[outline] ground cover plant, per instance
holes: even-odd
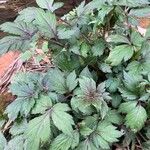
[[[21,11],[19,15],[14,22],[6,22],[0,26],[1,30],[9,34],[0,41],[0,53],[2,54],[8,51],[17,49],[21,51],[21,60],[26,61],[32,57],[39,45],[40,40],[40,47],[46,55],[51,56],[54,67],[49,69],[45,72],[18,72],[12,79],[9,89],[16,98],[13,102],[8,105],[1,117],[0,126],[1,130],[0,135],[0,150],[100,150],[120,148],[125,148],[129,150],[139,149],[148,150],[150,149],[150,66],[150,32],[149,28],[144,36],[137,31],[138,19],[149,14],[150,9],[148,0],[93,0],[88,3],[84,1],[77,7],[62,17],[57,17],[54,12],[64,4],[61,2],[55,2],[52,0],[35,0],[40,8],[29,7]],[[8,122],[12,122],[7,129],[4,128]],[[38,61],[42,60],[42,56],[37,56]]]

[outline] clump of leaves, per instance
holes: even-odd
[[[55,66],[44,73],[38,72],[21,72],[15,75],[12,80],[9,88],[11,92],[16,98],[12,103],[8,105],[0,122],[1,133],[0,134],[0,149],[9,150],[70,150],[88,150],[113,149],[114,147],[132,149],[140,148],[145,149],[150,147],[149,125],[150,91],[150,32],[149,28],[145,36],[141,35],[136,28],[139,17],[143,17],[149,14],[149,0],[93,0],[88,3],[83,2],[67,14],[60,18],[55,15],[55,11],[63,5],[61,2],[55,2],[52,0],[35,0],[40,8],[30,7],[22,10],[14,22],[6,22],[0,26],[1,30],[10,33],[0,41],[0,53],[2,54],[10,50],[18,50],[22,51],[23,62],[27,60],[33,55],[40,40],[44,40],[43,51],[47,54],[51,54],[54,65]],[[7,121],[11,122],[9,128]]]

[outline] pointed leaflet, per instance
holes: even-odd
[[[12,23],[11,22],[7,22],[5,23],[1,25],[0,24],[0,29],[5,32],[9,32],[8,33],[16,35],[17,36],[7,36],[1,39],[0,42],[0,51],[1,49],[0,54],[1,54],[5,53],[10,50],[23,50],[23,51],[28,49],[30,47],[30,43],[35,40],[36,40],[37,36],[37,28],[32,24],[28,24],[24,22],[18,22],[20,23],[16,22]]]
[[[136,132],[140,130],[144,125],[145,121],[146,123],[147,118],[147,114],[145,109],[140,105],[137,106],[129,112],[127,114],[125,119],[126,121],[126,125],[131,128],[132,131]]]
[[[134,110],[137,104],[137,101],[130,101],[128,102],[122,103],[119,108],[119,111],[123,113],[127,113],[133,110],[133,108]]]
[[[9,114],[8,115],[8,118],[12,120],[15,120],[18,116],[18,115],[20,111],[20,115],[23,116],[25,115],[26,116],[28,115],[30,111],[33,107],[35,102],[36,101],[32,99],[28,100],[28,99],[17,98],[17,99],[7,106],[6,111],[5,109],[5,113]]]
[[[90,78],[92,78],[92,76],[91,72],[90,72],[88,67],[85,67],[81,72],[79,76],[81,77],[84,76]]]
[[[110,122],[116,124],[121,124],[122,122],[122,116],[115,110],[109,110],[104,119],[106,122]]]
[[[91,78],[83,77],[80,79],[79,80],[80,87],[82,92],[86,94],[91,93],[96,91],[96,84],[94,80]]]
[[[45,114],[35,118],[29,121],[28,126],[25,132],[25,136],[27,140],[27,149],[37,150],[39,149],[40,143],[44,143],[48,141],[51,136],[51,126],[49,113],[45,113]]]
[[[52,12],[59,8],[63,6],[63,3],[62,2],[58,2],[54,3],[54,0],[36,0],[36,2],[38,5],[40,7],[44,9],[47,9]]]
[[[104,51],[106,47],[105,42],[105,41],[101,39],[97,41],[92,48],[93,57],[94,56],[99,56],[103,55]]]
[[[77,77],[75,71],[72,72],[67,76],[66,81],[67,86],[69,89],[69,91],[72,91],[77,85],[77,78],[76,80]]]
[[[115,142],[117,142],[119,137],[120,137],[124,134],[123,133],[116,129],[116,127],[112,125],[111,124],[104,121],[105,122],[99,123],[99,124],[97,129],[94,135],[93,136],[93,141],[96,147],[99,148],[105,149],[109,149],[109,144]]]
[[[46,37],[51,38],[55,38],[53,37],[57,38],[56,27],[56,16],[50,12],[45,12],[44,10],[40,9],[39,8],[36,12],[36,17],[34,22],[37,26],[40,32]]]
[[[107,42],[111,42],[119,44],[119,43],[130,44],[130,42],[125,36],[117,34],[113,35],[111,35],[107,38]]]
[[[54,124],[57,128],[63,132],[63,133],[71,135],[69,134],[71,134],[73,130],[72,125],[74,125],[74,122],[72,116],[67,113],[67,111],[70,111],[70,109],[67,104],[58,103],[53,106],[51,116]]]
[[[52,102],[50,97],[48,96],[42,95],[39,97],[40,98],[36,100],[36,103],[33,109],[32,110],[32,114],[40,114],[38,113],[43,114],[44,113],[46,109],[48,109],[52,107]]]
[[[24,133],[25,129],[26,131],[27,124],[27,120],[25,119],[14,123],[11,128],[10,127],[9,133],[14,136],[19,135],[23,133]]]
[[[51,85],[51,89],[61,94],[63,94],[67,92],[67,88],[65,80],[64,73],[57,69],[51,69],[48,73],[50,85]]]
[[[49,150],[59,150],[57,149],[62,150],[69,150],[70,148],[73,149],[78,145],[79,141],[79,133],[77,131],[73,131],[73,132],[72,136],[70,136],[66,134],[63,133],[57,136],[51,144],[51,146]]]
[[[83,141],[79,143],[79,145],[76,150],[97,150],[97,149],[94,144],[95,143],[91,143],[93,142],[88,138]]]
[[[107,59],[105,60],[113,66],[116,66],[120,64],[122,61],[126,61],[130,59],[133,55],[134,52],[132,46],[131,46],[124,44],[125,45],[116,46],[115,48],[111,50],[109,55]]]
[[[21,36],[23,38],[28,39],[32,37],[37,31],[37,29],[33,24],[29,23],[28,24],[24,22],[7,22],[5,23],[1,25],[0,24],[0,29],[5,32],[9,32],[8,33]]]
[[[26,149],[26,145],[25,138],[23,135],[19,135],[17,136],[16,136],[10,140],[4,150],[25,150]]]
[[[28,7],[24,9],[19,12],[18,11],[19,15],[16,19],[15,22],[23,21],[27,23],[31,23],[36,17],[36,10],[39,8],[33,7]]]
[[[147,114],[145,109],[140,105],[138,105],[136,101],[129,101],[131,102],[126,102],[121,104],[119,110],[120,111],[124,113],[128,113],[127,114],[125,118],[126,122],[124,123],[129,127],[130,127],[132,131],[136,132],[140,130],[143,126],[145,122],[147,119]]]
[[[6,147],[7,141],[3,134],[0,132],[0,150],[4,150],[5,145]]]
[[[144,75],[148,73],[149,71],[150,73],[150,68],[149,61],[142,62],[138,61],[140,62],[136,61],[131,62],[127,67],[126,70],[130,71],[128,72],[134,75],[139,74],[144,74]]]

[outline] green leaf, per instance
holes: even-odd
[[[149,4],[149,1],[147,0],[133,0],[135,1],[131,0],[116,0],[113,2],[117,5],[125,6],[134,7],[139,7],[137,6],[141,7],[139,6],[143,5]]]
[[[77,85],[77,78],[76,80],[77,77],[75,71],[72,72],[67,76],[66,81],[67,86],[69,89],[69,91],[72,91]]]
[[[122,100],[122,96],[121,98],[120,94],[112,94],[111,96],[112,100],[111,101],[112,105],[114,108],[118,108],[118,107],[120,104]]]
[[[23,21],[27,23],[31,23],[34,19],[35,21],[36,16],[36,12],[38,8],[34,7],[28,7],[18,12],[19,14],[20,15],[16,18],[15,22],[18,22]]]
[[[112,92],[116,92],[118,88],[118,87],[120,84],[120,80],[117,78],[112,78],[110,77],[106,82],[106,89],[107,87],[109,91]]]
[[[105,73],[112,73],[112,71],[110,65],[105,63],[99,63],[99,69],[103,71]]]
[[[134,52],[132,46],[130,46],[125,44],[123,45],[117,46],[113,49],[111,50],[109,55],[107,59],[106,58],[106,62],[110,63],[112,66],[116,66],[120,64],[122,61],[126,61],[130,59],[133,55]]]
[[[114,35],[110,35],[107,39],[108,42],[112,42],[117,44],[122,43],[126,44],[130,44],[130,41],[127,39],[128,38],[122,35],[116,34]]]
[[[48,73],[49,79],[50,84],[49,82],[50,86],[51,84],[51,89],[61,94],[63,94],[67,92],[67,88],[65,79],[64,74],[64,73],[57,69],[51,69]]]
[[[104,119],[106,122],[110,122],[116,124],[121,124],[122,122],[122,116],[115,110],[109,110]]]
[[[145,122],[147,119],[147,115],[146,111],[142,106],[137,103],[137,101],[128,101],[130,102],[122,103],[120,106],[119,111],[124,112],[122,113],[127,113],[126,117],[125,118],[126,122],[124,123],[128,126],[126,127],[130,127],[132,131],[136,132],[140,130],[143,126]]]
[[[128,102],[122,103],[119,108],[119,111],[123,113],[127,113],[133,110],[133,108],[134,110],[137,104],[137,102],[135,101],[130,101]]]
[[[81,71],[80,76],[80,77],[84,76],[90,78],[92,78],[92,76],[91,72],[90,72],[88,67],[86,67]]]
[[[7,143],[7,141],[3,134],[0,132],[0,150],[4,150],[5,147]]]
[[[129,15],[139,17],[148,17],[149,15],[149,11],[150,7],[145,7],[143,8],[139,8],[131,9]]]
[[[15,23],[9,22],[7,22],[1,25],[0,24],[0,29],[5,32],[7,32],[11,34],[13,34],[16,36],[7,36],[1,39],[0,42],[0,50],[1,50],[0,54],[6,53],[7,51],[12,50],[22,50],[22,51],[26,50],[30,47],[30,43],[35,40],[36,40],[37,36],[37,29],[33,24],[29,23],[28,24],[24,22],[13,22]]]
[[[86,43],[85,42],[81,44],[80,50],[80,54],[84,57],[86,58],[87,57],[90,50],[90,46]]]
[[[80,87],[83,93],[95,92],[96,90],[96,84],[94,80],[92,78],[82,77],[82,79],[79,79],[79,81]]]
[[[76,150],[97,150],[97,149],[94,144],[94,142],[93,144],[91,140],[87,138],[85,141],[80,142],[80,143]]]
[[[75,27],[71,29],[69,29],[62,27],[64,28],[58,28],[57,30],[59,39],[71,39],[73,37],[77,37],[79,34],[79,29]]]
[[[103,40],[100,40],[96,42],[92,48],[93,57],[94,56],[99,56],[103,55],[104,51],[106,47],[106,46]]]
[[[22,117],[23,116],[25,115],[26,116],[28,115],[30,111],[33,107],[35,103],[35,100],[31,99],[30,100],[26,99],[18,98],[17,99],[7,106],[6,110],[5,111],[6,114],[8,114],[8,118],[12,120],[14,120],[18,117],[19,111]]]
[[[45,12],[44,10],[40,9],[39,8],[36,12],[36,17],[34,22],[37,26],[40,32],[45,36],[49,38],[54,38],[54,37],[56,38],[57,37],[56,28],[56,16],[50,12]]]
[[[141,47],[139,46],[141,46],[144,39],[143,39],[142,35],[138,32],[134,30],[133,30],[131,34],[131,43],[132,41],[133,45]]]
[[[70,109],[67,104],[58,103],[53,106],[51,115],[54,125],[60,130],[64,133],[69,135],[71,134],[73,130],[72,125],[74,125],[74,123],[73,119],[71,115],[66,112],[71,110]]]
[[[50,139],[51,135],[51,125],[49,113],[45,113],[45,114],[35,118],[29,121],[27,128],[25,132],[25,136],[27,139],[27,149],[38,150],[39,150],[40,144],[41,143],[46,142]]]
[[[50,150],[69,150],[70,148],[73,149],[78,145],[79,141],[79,133],[77,131],[73,131],[73,132],[72,136],[67,135],[63,133],[57,136],[51,144]]]
[[[11,127],[9,131],[11,134],[12,135],[14,136],[19,135],[23,133],[24,133],[25,129],[26,131],[27,125],[27,120],[23,119],[25,120],[18,121],[20,122],[15,122],[12,127]]]
[[[140,62],[136,61],[132,61],[127,67],[126,69],[130,72],[129,73],[136,75],[137,74],[148,74],[146,73],[150,72],[150,66],[148,61]]]
[[[116,127],[108,123],[104,122],[100,123],[99,123],[98,127],[95,133],[92,138],[93,138],[93,142],[94,144],[97,148],[97,149],[101,148],[103,149],[107,149],[111,148],[109,146],[110,143],[117,142],[119,137],[120,137],[124,134],[118,130],[116,130]]]
[[[62,2],[58,2],[54,3],[54,0],[36,0],[36,2],[38,5],[40,7],[44,9],[47,9],[52,12],[59,8],[63,6],[63,3]]]
[[[6,145],[5,150],[22,150],[26,149],[26,144],[25,139],[23,135],[18,135],[20,136],[16,136],[13,138],[8,142],[8,145]]]
[[[52,107],[52,101],[50,97],[48,96],[42,95],[39,97],[40,98],[36,100],[36,103],[33,109],[32,110],[32,114],[40,114],[38,113],[43,114],[47,109]]]
[[[144,125],[144,123],[145,123],[147,119],[147,115],[146,111],[141,105],[137,105],[135,108],[130,111],[128,110],[129,111],[126,116],[125,120],[127,121],[125,122],[127,126],[131,128],[132,131],[136,132],[140,130]]]

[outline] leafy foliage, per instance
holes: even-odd
[[[149,13],[149,0],[91,0],[88,4],[84,1],[78,6],[60,18],[55,14],[55,10],[59,9],[63,4],[62,2],[54,2],[54,0],[36,0],[37,4],[40,8],[30,7],[20,11],[18,16],[14,22],[6,22],[0,26],[1,30],[10,34],[0,40],[0,55],[10,50],[19,50],[23,52],[21,58],[25,61],[31,57],[40,42],[43,41],[42,50],[52,57],[54,68],[51,68],[44,72],[18,72],[11,80],[9,90],[16,99],[8,105],[0,121],[0,150],[83,150],[115,149],[119,143],[121,149],[136,149],[141,146],[144,149],[149,149],[150,138],[149,134],[150,100],[150,29],[148,29],[146,35],[142,35],[137,31],[136,26],[139,18],[145,16]]]

